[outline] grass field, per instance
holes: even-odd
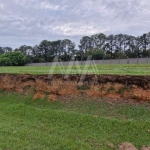
[[[115,149],[117,149],[117,145],[123,142],[131,142],[138,148],[144,145],[150,145],[150,133],[148,133],[148,129],[150,129],[150,110],[148,106],[142,105],[109,104],[105,102],[99,101],[94,102],[85,100],[79,100],[67,102],[63,102],[57,101],[48,103],[46,100],[41,101],[41,100],[32,101],[31,98],[33,96],[25,96],[14,93],[7,93],[0,91],[0,150],[7,150],[5,149],[14,150],[35,150],[80,150],[107,150],[112,149],[107,145],[111,143],[115,144]]]
[[[94,69],[95,69],[94,71],[92,66],[89,66],[91,67],[80,65],[82,66],[76,66],[70,67],[64,66],[63,69],[59,69],[61,68],[58,66],[55,68],[54,73],[56,74],[64,73],[68,74],[74,74],[87,73],[88,70],[88,73],[106,74],[112,74],[129,75],[150,75],[150,64],[140,64],[132,65],[134,64],[116,65],[112,64],[110,65],[96,65]],[[52,71],[54,68],[50,66],[36,66],[38,67],[32,66],[24,66],[22,67],[0,67],[0,73],[13,73],[22,74],[26,73],[33,74],[51,74],[53,73]],[[80,72],[81,71],[83,72]]]

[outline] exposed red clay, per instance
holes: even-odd
[[[150,76],[143,76],[109,75],[85,75],[85,79],[84,77],[83,80],[80,80],[80,75],[71,75],[67,78],[61,75],[57,74],[53,75],[53,77],[49,79],[48,75],[40,75],[20,74],[0,74],[0,90],[10,91],[16,91],[20,93],[25,94],[31,92],[35,93],[34,94],[33,100],[37,98],[44,99],[46,95],[48,99],[49,100],[53,100],[60,99],[64,97],[68,97],[72,96],[79,97],[90,97],[91,99],[104,97],[113,98],[117,98],[117,99],[121,98],[135,100],[144,102],[146,101],[150,101]]]

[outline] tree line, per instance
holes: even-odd
[[[103,33],[97,34],[90,36],[86,36],[82,37],[79,43],[78,47],[78,51],[74,42],[68,39],[53,41],[43,40],[39,45],[31,46],[23,45],[18,48],[14,49],[10,47],[0,47],[0,56],[5,54],[8,53],[18,52],[22,53],[25,57],[26,58],[26,62],[24,63],[34,63],[47,62],[51,62],[55,56],[59,56],[60,60],[63,61],[68,61],[72,59],[77,60],[85,60],[89,57],[87,56],[92,56],[92,58],[97,60],[102,59],[112,59],[125,58],[150,57],[150,32],[137,37],[130,35],[124,34],[120,34],[114,35],[112,34],[107,36]]]
[[[84,51],[85,54],[89,52],[90,51],[94,53],[95,52],[101,50],[103,50],[106,58],[108,59],[125,58],[147,57],[150,57],[150,32],[137,37],[125,34],[121,34],[115,35],[112,34],[108,36],[102,33],[93,35],[91,37],[87,36],[82,37],[81,41],[80,39],[80,44],[79,46],[80,50]]]

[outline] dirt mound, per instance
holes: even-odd
[[[46,96],[49,100],[54,100],[58,98],[69,97],[74,96],[92,98],[106,97],[117,100],[117,99],[121,99],[126,101],[128,99],[145,102],[146,101],[150,101],[150,76],[138,76],[104,75],[83,75],[81,78],[80,75],[71,75],[65,76],[58,74],[52,75],[54,76],[42,75],[19,74],[0,74],[0,90],[13,91],[17,91],[17,92],[25,94],[29,92],[33,92],[35,95],[34,94],[34,99],[39,98],[44,99]]]
[[[119,145],[119,150],[138,150],[130,143],[126,142]]]
[[[137,150],[132,144],[132,143],[125,142],[119,145],[119,150]],[[148,146],[142,146],[140,150],[150,150],[150,147]]]
[[[148,146],[144,146],[139,150],[150,150],[150,147]]]

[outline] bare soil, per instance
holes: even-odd
[[[119,150],[137,150],[137,149],[133,144],[128,142],[123,142],[125,143],[121,143],[119,146]],[[142,146],[140,150],[150,150],[150,147],[148,146]]]
[[[126,142],[119,145],[119,150],[138,150],[130,143]]]
[[[144,146],[139,150],[150,150],[150,147],[148,146]]]
[[[33,92],[34,94],[33,100],[37,98],[44,99],[46,95],[49,101],[53,100],[66,98],[73,97],[85,97],[93,99],[98,98],[106,97],[113,100],[120,100],[128,101],[132,100],[140,102],[146,102],[150,101],[150,76],[132,76],[124,75],[126,76],[120,75],[86,75],[83,79],[78,75],[69,75],[68,78],[64,77],[63,75],[57,74],[53,75],[51,78],[46,75],[40,75],[20,74],[0,74],[0,90],[10,91],[16,91],[23,94]]]

